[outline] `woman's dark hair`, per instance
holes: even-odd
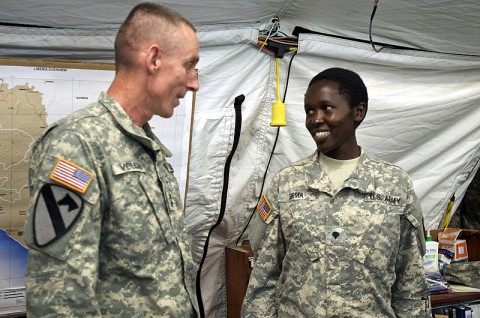
[[[316,82],[323,80],[329,80],[338,83],[339,94],[348,98],[351,108],[363,102],[364,102],[368,109],[368,95],[366,87],[363,81],[359,75],[353,71],[341,68],[330,68],[325,70],[313,77],[308,86],[309,87]]]

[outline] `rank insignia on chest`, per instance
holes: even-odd
[[[272,208],[266,196],[264,195],[262,195],[261,199],[258,204],[257,206],[257,210],[259,214],[265,222],[272,211]]]
[[[85,193],[94,177],[93,174],[77,165],[63,159],[58,159],[58,160],[50,176],[51,179],[56,181],[71,189],[75,190],[81,193]]]

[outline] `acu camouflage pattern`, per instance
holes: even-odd
[[[34,244],[32,222],[34,206],[30,207],[24,237],[30,249],[26,279],[27,287],[27,313],[29,317],[196,317],[196,304],[194,290],[194,272],[183,219],[183,210],[177,183],[171,166],[165,159],[170,153],[153,134],[147,123],[143,129],[136,127],[120,106],[106,94],[102,93],[98,101],[53,125],[35,144],[32,151],[30,167],[31,202],[35,203],[42,184],[55,182],[48,177],[59,157],[63,158],[78,165],[94,174],[94,179],[85,193],[81,195],[85,206],[78,220],[66,234],[42,249]]]
[[[336,193],[330,180],[320,167],[318,153],[311,155],[282,170],[275,176],[267,193],[274,212],[266,219],[267,227],[258,251],[242,311],[243,317],[334,317],[338,318],[351,317],[431,317],[428,285],[425,279],[422,256],[426,250],[423,232],[423,218],[418,199],[413,190],[411,181],[405,172],[392,164],[374,159],[362,152],[358,167],[344,183],[342,188]]]
[[[468,262],[456,262],[446,265],[443,270],[443,274],[446,280],[450,282],[454,282],[466,285],[472,287],[476,288],[480,288],[480,261],[470,261]]]

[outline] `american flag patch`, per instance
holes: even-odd
[[[58,159],[58,160],[50,176],[50,178],[64,185],[81,193],[85,193],[88,187],[93,179],[93,174],[82,168],[74,164],[63,159]]]
[[[257,206],[257,210],[259,214],[264,221],[266,221],[266,220],[272,211],[272,208],[265,195],[262,195],[261,199],[258,204]]]

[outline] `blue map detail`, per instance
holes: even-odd
[[[0,229],[0,289],[11,288],[20,288],[25,287],[25,276],[27,264],[28,250],[8,235],[5,231]]]

